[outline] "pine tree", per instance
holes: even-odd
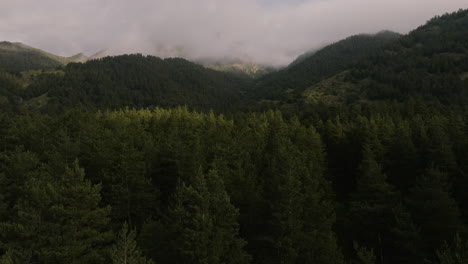
[[[388,263],[399,260],[401,256],[396,252],[406,252],[410,250],[405,248],[407,241],[401,241],[408,238],[416,239],[417,235],[412,228],[411,221],[405,214],[404,208],[401,207],[401,203],[399,195],[391,185],[386,182],[386,177],[382,172],[380,166],[375,159],[375,155],[370,145],[366,143],[363,150],[363,159],[359,168],[359,175],[357,182],[356,191],[351,195],[351,199],[349,203],[348,229],[351,229],[351,237],[362,245],[373,249],[379,263]],[[412,256],[404,256],[411,258]],[[401,234],[405,235],[403,238]]]
[[[398,196],[393,187],[386,182],[386,177],[382,172],[380,166],[375,159],[373,151],[369,145],[364,145],[363,158],[359,170],[359,176],[356,185],[356,190],[351,196],[349,207],[350,212],[354,221],[367,230],[360,235],[368,234],[366,242],[375,245],[379,243],[378,241],[386,225],[391,217],[392,208],[398,203]]]
[[[3,256],[0,256],[0,264],[30,264],[31,262],[31,251],[29,250],[16,250],[8,249]]]
[[[421,167],[421,163],[418,163],[419,159],[416,147],[412,139],[412,132],[407,122],[397,123],[397,127],[394,132],[390,143],[388,147],[384,162],[384,166],[387,170],[389,177],[389,182],[393,184],[401,190],[407,191],[410,186],[416,182],[414,175],[418,173],[418,172]]]
[[[72,168],[66,168],[64,173],[59,175],[53,175],[53,171],[49,171],[45,165],[39,170],[25,183],[23,196],[17,201],[15,214],[11,221],[2,225],[2,232],[8,235],[7,246],[15,250],[23,250],[30,249],[32,253],[32,260],[36,262],[53,263],[100,263],[104,260],[103,247],[109,241],[110,235],[105,229],[108,223],[109,207],[100,208],[100,185],[93,185],[88,181],[84,179],[84,173],[76,161]]]
[[[139,151],[134,147],[124,143],[120,148],[119,154],[115,153],[116,160],[111,169],[106,171],[104,176],[107,181],[109,188],[106,198],[112,206],[112,219],[120,221],[127,221],[131,224],[137,226],[141,226],[144,220],[150,217],[154,210],[154,207],[157,203],[157,190],[152,186],[151,182],[146,176],[146,170],[143,153]]]
[[[178,257],[178,260],[174,260],[174,263],[195,263],[206,264],[229,263],[249,263],[249,257],[243,250],[245,243],[238,235],[239,229],[237,219],[239,214],[237,209],[230,202],[229,197],[225,191],[223,181],[218,175],[216,169],[212,169],[205,175],[200,171],[192,180],[190,184],[180,183],[177,188],[172,205],[170,209],[168,222],[170,229],[174,231],[176,236],[174,239],[179,242],[174,244],[174,251]]]
[[[147,260],[141,253],[137,245],[136,240],[136,229],[129,230],[128,224],[124,223],[122,228],[119,233],[116,243],[112,248],[110,253],[112,262],[114,264],[152,264],[155,263],[151,260]]]
[[[406,200],[407,206],[411,211],[415,222],[421,229],[423,236],[426,254],[430,257],[434,251],[440,247],[443,241],[448,241],[458,232],[464,229],[457,204],[453,199],[449,191],[448,184],[447,175],[436,168],[430,168],[427,172],[419,181],[418,185],[410,189],[410,192]]]
[[[443,124],[444,121],[439,117],[435,117],[434,120],[430,120],[427,130],[428,137],[427,148],[427,154],[426,160],[427,164],[426,168],[431,166],[435,166],[440,169],[446,172],[451,173],[456,166],[456,159],[453,150],[453,145],[444,125]]]
[[[296,263],[299,256],[301,247],[306,245],[301,245],[302,237],[308,234],[303,234],[304,228],[304,195],[301,190],[301,182],[297,175],[292,172],[286,175],[285,175],[282,183],[279,187],[278,194],[279,198],[273,209],[273,224],[276,230],[277,235],[274,246],[277,250],[277,256],[276,256],[278,263]]]
[[[10,248],[4,255],[0,257],[0,264],[15,264],[15,262],[13,252]]]
[[[328,182],[323,178],[323,149],[320,137],[313,127],[307,128],[301,125],[299,121],[293,118],[288,124],[277,114],[270,113],[266,147],[263,161],[266,165],[261,171],[264,183],[265,195],[265,203],[268,207],[268,214],[264,213],[267,217],[267,224],[263,236],[264,245],[256,260],[260,263],[340,263],[342,259],[332,227],[335,222],[335,214],[332,199],[333,194]]]
[[[468,242],[464,241],[460,238],[459,234],[456,234],[452,244],[453,245],[449,246],[446,241],[442,246],[436,253],[438,259],[437,263],[442,264],[464,264],[468,263]]]
[[[25,185],[29,178],[34,176],[39,165],[39,161],[37,157],[34,153],[24,151],[23,147],[18,147],[15,151],[0,153],[0,233],[0,250],[6,251],[10,246],[6,243],[12,239],[16,239],[14,234],[11,233],[9,229],[9,223],[15,220],[15,207],[19,199],[25,195],[24,192]]]
[[[3,198],[5,210],[12,210],[19,197],[22,195],[23,188],[27,180],[37,168],[39,165],[39,160],[36,154],[28,151],[24,151],[24,147],[19,147],[13,151],[9,152],[0,153],[0,194]],[[8,219],[8,214],[4,216]],[[0,221],[2,221],[1,217]]]
[[[319,183],[318,175],[311,175],[301,170],[299,165],[296,171],[293,170],[289,173],[283,176],[282,182],[278,189],[278,199],[272,203],[272,216],[271,223],[272,227],[267,237],[273,241],[274,250],[275,254],[273,258],[274,263],[311,263],[336,264],[342,262],[342,256],[337,244],[336,238],[332,229],[335,219],[333,204],[323,193],[324,189]]]
[[[142,131],[142,126],[130,126],[129,122],[131,122],[128,116],[132,112],[117,112],[97,116],[101,119],[91,128],[86,127],[80,147],[86,151],[82,154],[85,167],[90,174],[90,179],[94,182],[102,182],[102,198],[104,202],[112,206],[111,217],[113,220],[114,228],[120,228],[120,223],[124,222],[128,222],[130,226],[140,227],[146,219],[153,216],[158,202],[158,190],[153,185],[148,176],[148,167],[145,162],[146,158],[142,149],[141,142],[145,136]],[[107,123],[113,129],[103,129],[102,123]]]

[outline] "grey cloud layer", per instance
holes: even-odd
[[[468,7],[466,0],[307,0],[300,1],[291,0],[94,0],[0,0],[0,40],[18,41],[62,55],[69,55],[83,51],[89,54],[105,48],[110,54],[132,53],[137,52],[165,56],[182,56],[192,59],[233,57],[262,63],[279,65],[288,63],[302,52],[335,41],[353,34],[376,32],[385,29],[406,33],[436,15]]]

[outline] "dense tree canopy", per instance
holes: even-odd
[[[215,263],[259,264],[424,263],[466,263],[468,208],[468,71],[467,10],[435,18],[404,37],[387,32],[376,35],[352,37],[301,59],[277,75],[255,80],[210,70],[181,59],[161,59],[149,56],[127,55],[71,64],[57,70],[31,74],[10,69],[0,71],[0,257],[0,263]],[[272,86],[271,94],[263,94],[263,84]],[[260,99],[274,99],[278,102],[265,102]]]

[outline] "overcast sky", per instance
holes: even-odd
[[[0,40],[17,41],[63,56],[68,56],[81,52],[90,55],[105,48],[110,54],[133,53],[137,52],[162,56],[183,56],[189,59],[234,57],[255,62],[278,65],[286,64],[305,51],[333,42],[354,34],[363,33],[373,33],[385,29],[406,33],[424,23],[433,16],[468,7],[468,0],[0,0]]]

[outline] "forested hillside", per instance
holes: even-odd
[[[262,78],[256,83],[256,87],[252,92],[252,96],[262,99],[278,100],[294,98],[301,94],[304,89],[317,82],[323,79],[334,75],[350,67],[365,56],[369,56],[383,48],[387,44],[398,39],[402,35],[392,32],[384,31],[374,35],[356,35],[323,48],[311,54],[300,57],[288,67],[278,72],[267,75]]]
[[[350,104],[365,101],[380,101],[393,100],[404,101],[411,97],[420,97],[424,100],[439,101],[446,104],[466,105],[468,98],[468,38],[468,11],[462,10],[455,13],[433,18],[425,25],[386,45],[378,52],[369,53],[345,69],[325,79],[310,85],[295,101],[308,104],[327,103],[341,103]],[[313,76],[313,73],[303,73],[304,77]],[[281,98],[289,98],[287,95]]]
[[[0,264],[122,263],[279,264],[428,264],[468,264],[468,15],[468,9],[434,18],[405,36],[387,32],[371,36],[354,36],[302,58],[284,70],[256,79],[210,70],[182,59],[162,59],[150,56],[126,55],[99,59],[32,74],[10,69],[0,70],[0,255]]]
[[[70,63],[63,70],[53,74],[45,74],[38,76],[38,80],[20,93],[21,97],[25,100],[30,100],[46,94],[48,103],[39,110],[53,112],[68,107],[85,106],[89,108],[117,108],[127,106],[141,107],[154,106],[168,106],[187,105],[199,109],[233,110],[239,104],[245,92],[249,88],[251,79],[208,69],[183,59],[162,59],[150,56],[134,55],[124,55],[93,60],[85,63]]]
[[[79,62],[87,59],[81,53],[69,58],[57,56],[28,46],[21,43],[13,43],[4,41],[0,43],[0,69],[7,69],[15,71],[39,70],[46,69],[52,69],[70,62]]]
[[[394,99],[401,100],[410,96],[422,96],[428,99],[436,98],[445,103],[458,103],[465,104],[468,97],[468,83],[466,77],[468,70],[468,10],[461,10],[456,13],[434,18],[425,25],[415,30],[384,50],[361,61],[349,73],[351,82],[365,83],[362,88],[368,99]]]

